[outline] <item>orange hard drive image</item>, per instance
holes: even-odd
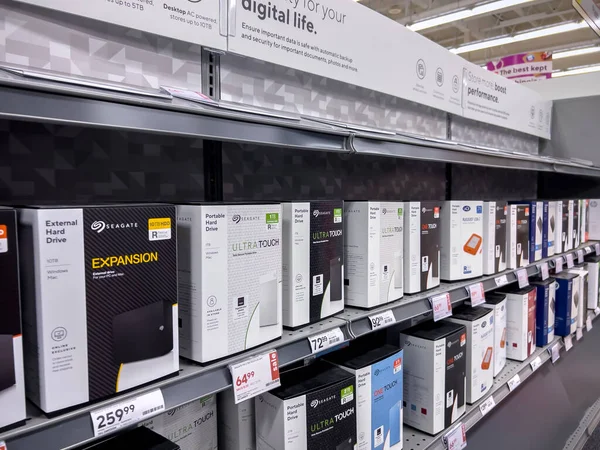
[[[492,359],[493,349],[492,347],[488,347],[486,350],[481,366],[482,370],[487,370],[490,368],[490,364]]]
[[[466,243],[463,248],[465,252],[476,256],[481,246],[483,241],[482,237],[477,234],[473,233]]]
[[[505,348],[506,344],[506,328],[504,328],[503,331],[500,343],[500,348]]]

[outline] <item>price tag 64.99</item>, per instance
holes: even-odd
[[[434,323],[444,318],[448,317],[452,315],[452,307],[449,293],[444,293],[429,298],[433,311],[433,315]]]
[[[470,298],[470,303],[472,307],[480,305],[485,303],[485,293],[483,283],[479,283],[468,286],[467,290],[468,290]]]
[[[90,412],[95,437],[101,436],[127,426],[131,426],[144,419],[165,411],[164,399],[160,388],[148,393],[132,398],[120,401],[109,406],[98,409]]]
[[[393,311],[388,310],[381,313],[369,316],[369,320],[371,324],[372,330],[382,327],[395,323],[396,321]]]
[[[445,435],[444,434],[443,440],[446,444],[446,448],[449,450],[460,450],[464,449],[467,445],[466,435],[466,431],[464,423],[460,423],[450,431]]]
[[[278,355],[275,349],[270,351],[229,366],[232,377],[235,404],[236,404],[277,387],[280,386],[280,381],[278,359]]]
[[[329,348],[340,344],[344,342],[345,338],[343,333],[341,329],[338,327],[334,329],[321,334],[312,336],[308,338],[311,348],[312,354],[318,353],[328,349]]]

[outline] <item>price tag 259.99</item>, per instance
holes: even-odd
[[[318,353],[326,350],[331,347],[338,345],[344,342],[345,338],[343,333],[341,329],[338,327],[326,332],[321,334],[312,336],[308,338],[311,348],[312,354]]]
[[[262,393],[280,386],[280,380],[277,350],[270,351],[229,366],[232,377],[235,404],[256,396]]]

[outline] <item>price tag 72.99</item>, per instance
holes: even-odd
[[[345,338],[343,333],[341,329],[338,327],[321,334],[311,336],[308,338],[311,348],[312,355],[323,351],[329,348],[340,344],[344,342]]]
[[[276,350],[270,350],[270,351],[229,366],[232,377],[235,404],[256,396],[267,391],[280,386],[280,381],[278,359],[278,355]]]

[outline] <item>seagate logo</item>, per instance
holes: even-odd
[[[316,408],[321,405],[335,399],[336,397],[336,395],[331,395],[322,399],[315,399],[311,401],[310,405],[312,408]]]
[[[240,222],[241,218],[241,216],[239,215],[234,215],[232,218],[233,222],[237,224],[238,223]]]
[[[318,400],[314,399],[316,400],[311,401],[310,405],[312,408],[316,408],[317,407],[319,403]]]
[[[92,230],[98,232],[96,233],[101,233],[106,227],[106,223],[103,221],[95,221],[91,224],[91,228]]]
[[[107,223],[101,220],[97,220],[92,223],[90,227],[93,231],[100,233],[104,231],[104,230],[138,228],[138,223],[134,222],[130,223]]]
[[[261,220],[261,216],[242,216],[238,214],[236,214],[232,216],[232,221],[237,224],[241,222],[257,221]],[[264,216],[263,219],[264,221]]]
[[[471,207],[467,205],[466,204],[463,208],[464,211],[467,212],[471,210]]]
[[[387,209],[385,208],[382,209],[382,214],[385,215],[387,214]]]
[[[313,215],[315,218],[320,216],[321,215],[331,215],[331,211],[324,211],[314,210],[313,213]]]

